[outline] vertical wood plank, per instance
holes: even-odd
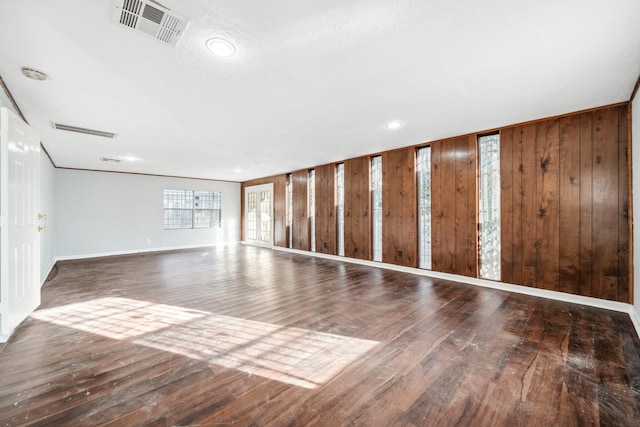
[[[383,262],[407,266],[417,266],[417,242],[416,238],[417,228],[416,217],[417,203],[416,199],[417,195],[415,172],[415,152],[412,148],[383,152],[382,164],[383,176],[382,192],[383,196]],[[398,255],[398,251],[402,251],[402,255]]]
[[[522,128],[513,128],[513,147],[512,151],[513,155],[512,171],[513,177],[512,197],[513,209],[513,219],[512,223],[514,228],[513,233],[512,251],[513,251],[513,283],[518,284],[523,284],[524,260],[524,250],[522,228],[523,206],[522,194],[523,190],[522,175],[523,166],[522,151]]]
[[[337,255],[336,189],[335,186],[335,164],[329,164],[316,167],[315,169],[316,213],[315,220],[316,224],[316,252]]]
[[[478,264],[479,260],[478,245],[478,193],[478,175],[477,160],[478,156],[477,149],[477,138],[475,135],[467,137],[467,151],[466,155],[467,171],[467,191],[466,196],[468,209],[467,216],[466,253],[467,253],[466,266],[466,273],[461,273],[471,277],[478,277]]]
[[[513,199],[514,181],[513,154],[513,128],[507,128],[500,132],[500,213],[501,227],[501,281],[508,283],[514,283],[514,275],[515,266],[513,258],[514,256],[514,229],[513,214],[514,206]]]
[[[293,234],[292,245],[294,249],[305,250],[310,250],[309,222],[308,203],[308,170],[304,169],[292,173],[292,195],[293,207],[292,222]]]
[[[520,127],[521,137],[519,142],[521,149],[521,165],[519,166],[520,178],[520,192],[519,196],[522,215],[522,225],[521,229],[523,254],[522,265],[522,284],[526,286],[536,287],[536,273],[537,263],[536,256],[537,250],[536,227],[537,220],[536,185],[536,167],[537,163],[536,150],[536,124],[529,124]]]
[[[468,142],[466,137],[451,140],[451,150],[455,172],[453,198],[452,196],[453,204],[452,211],[454,228],[450,228],[453,232],[450,236],[455,242],[453,255],[452,272],[468,275],[468,243],[467,239],[469,226],[468,215],[470,208],[467,197],[468,189],[469,174],[467,157],[468,151]]]
[[[580,122],[579,116],[573,115],[560,119],[560,144],[559,179],[560,183],[559,190],[559,234],[563,242],[559,246],[559,291],[578,294],[580,289],[579,265],[580,255],[580,225],[579,221],[580,207],[580,148],[579,144]]]
[[[455,162],[456,164],[456,149],[455,140],[447,140],[442,144],[441,163],[442,167],[441,171],[441,175],[443,190],[442,199],[442,217],[443,221],[442,228],[443,235],[442,244],[442,272],[453,273],[456,271],[455,257],[456,253],[456,171]]]
[[[618,166],[618,222],[619,226],[618,235],[619,278],[618,285],[618,301],[633,304],[630,277],[631,254],[630,245],[631,230],[630,223],[630,175],[631,167],[629,151],[630,151],[629,140],[630,109],[627,105],[618,107],[618,153],[619,157]]]
[[[618,112],[616,108],[609,108],[593,113],[593,224],[592,236],[593,240],[593,292],[596,297],[613,300],[617,300],[618,282],[618,223],[619,217],[616,213],[618,209]]]
[[[371,231],[370,210],[371,206],[370,187],[370,161],[369,157],[361,157],[345,161],[345,255],[354,258],[371,260]]]
[[[538,123],[536,146],[539,163],[537,177],[538,222],[536,226],[537,252],[536,278],[537,286],[546,289],[559,291],[559,239],[558,230],[559,172],[559,131],[558,120],[550,120]]]
[[[580,177],[579,226],[580,230],[579,275],[580,284],[579,291],[579,295],[590,296],[594,296],[592,285],[592,235],[593,187],[593,175],[592,112],[579,114],[579,139]]]

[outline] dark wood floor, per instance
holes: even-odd
[[[379,426],[483,425],[536,426],[640,425],[640,346],[628,315],[373,268],[245,246],[226,247],[60,263],[58,275],[43,288],[43,305],[20,326],[0,354],[0,425],[142,425],[333,426],[346,425]]]

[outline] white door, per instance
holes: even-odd
[[[38,133],[27,125],[17,116],[5,108],[0,108],[0,224],[0,341],[6,339],[11,333],[40,303],[40,252],[38,223],[40,139]]]
[[[251,244],[271,247],[273,244],[273,184],[266,184],[245,188],[245,242]]]

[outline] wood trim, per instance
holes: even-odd
[[[633,90],[630,97],[629,102],[633,102],[637,93],[640,88],[640,75],[639,75]]]
[[[17,112],[18,114],[25,123],[29,124],[29,123],[16,101],[4,80],[0,74],[0,85],[3,89],[6,95],[9,99],[12,104],[12,105]]]
[[[3,78],[0,75],[0,85],[3,89],[6,95],[22,120],[29,125],[29,123],[16,101]],[[40,143],[41,148],[44,152],[53,166],[57,169],[57,167],[51,156],[45,147],[41,140]]]
[[[166,175],[146,173],[133,172],[121,171],[114,171],[95,169],[74,168],[70,167],[64,167],[56,166],[57,169],[66,170],[78,171],[95,172],[110,173],[123,174],[136,175],[156,177],[167,178],[187,179],[194,180],[209,181],[231,183],[244,184],[244,182],[218,179],[201,178],[184,176]]]

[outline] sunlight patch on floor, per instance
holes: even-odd
[[[36,311],[31,316],[37,319],[119,340],[132,339],[134,343],[200,360],[215,365],[307,388],[314,388],[328,380],[376,346],[379,342],[297,328],[283,326],[173,306],[123,298],[110,297]]]
[[[113,339],[121,340],[143,335],[173,326],[181,323],[208,315],[210,313],[167,305],[116,297],[108,297],[36,311],[30,315],[37,319],[65,326],[100,335]]]

